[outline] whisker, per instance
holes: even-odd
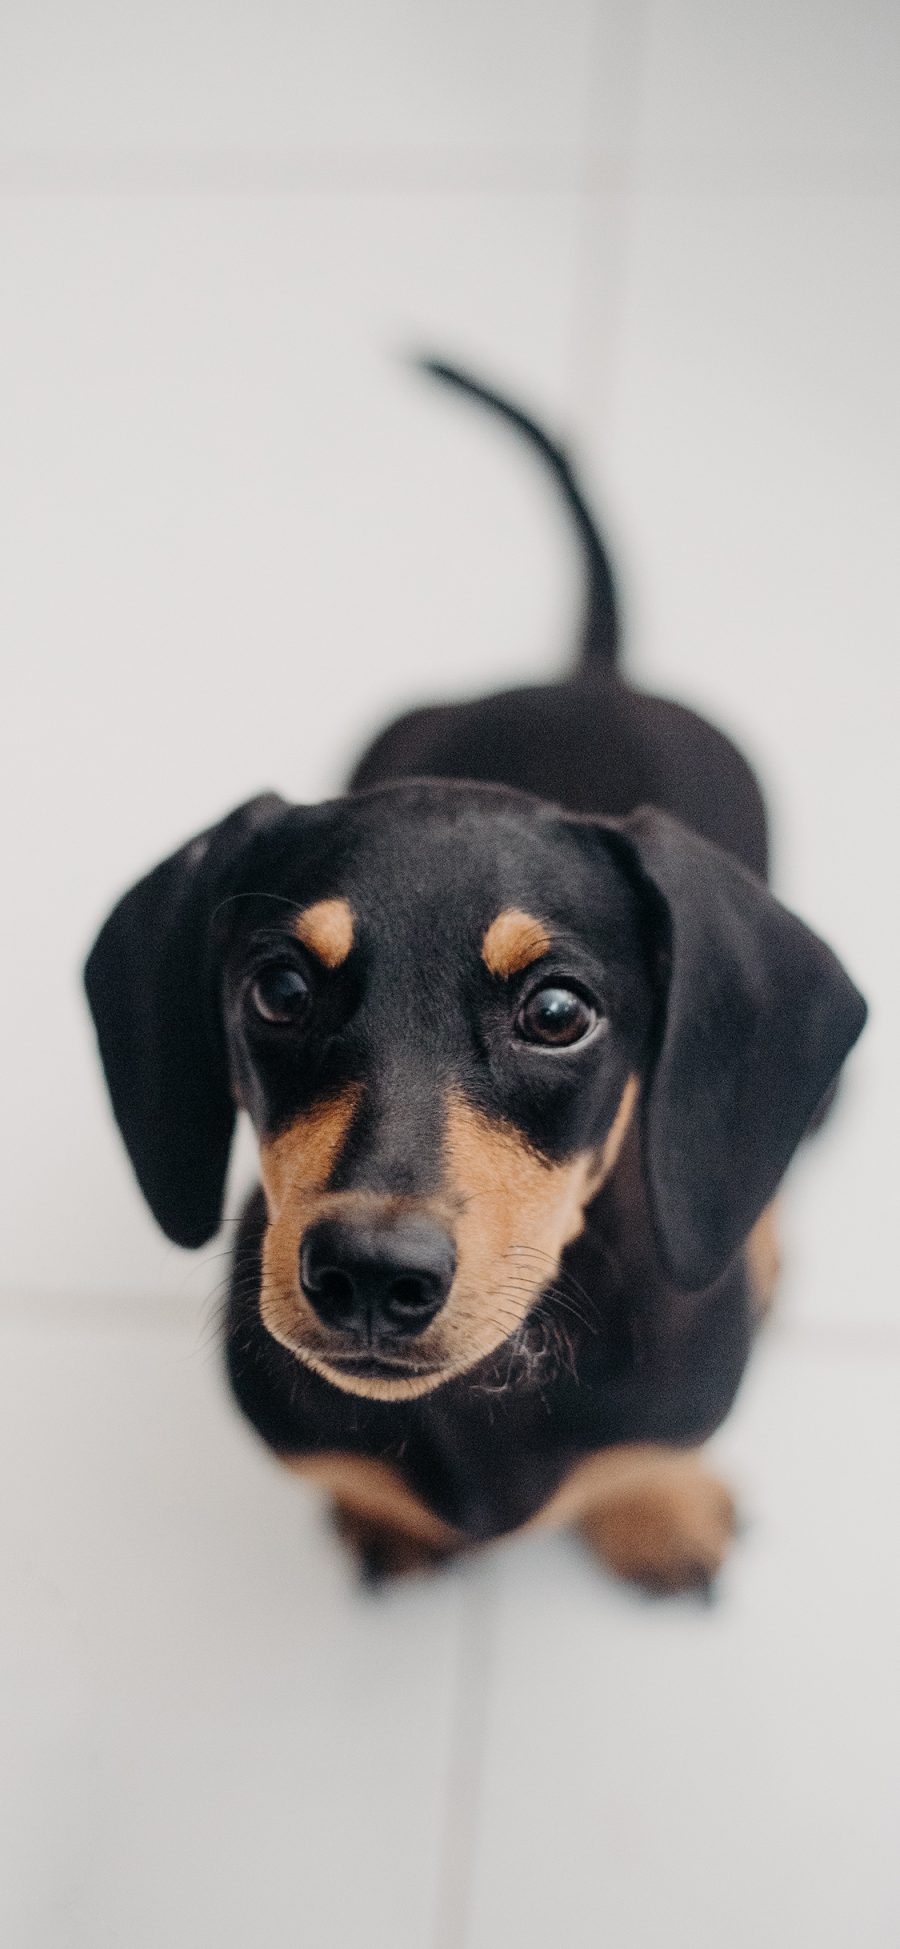
[[[296,915],[299,911],[299,903],[290,897],[267,891],[243,890],[226,896],[218,902],[211,916],[213,922],[224,907],[239,900],[245,899],[266,900],[288,905]]]

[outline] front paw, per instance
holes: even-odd
[[[622,1489],[616,1498],[586,1514],[581,1530],[590,1547],[619,1575],[650,1592],[670,1594],[691,1591],[709,1596],[738,1527],[736,1506],[728,1489],[689,1457],[671,1459],[644,1480]]]
[[[390,1580],[433,1572],[451,1559],[457,1552],[428,1543],[399,1529],[373,1520],[335,1502],[332,1514],[335,1529],[355,1560],[361,1580],[369,1587],[377,1587]]]

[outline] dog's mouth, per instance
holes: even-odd
[[[362,1378],[373,1377],[404,1379],[433,1377],[443,1372],[442,1366],[413,1359],[384,1354],[374,1349],[364,1354],[343,1354],[339,1352],[326,1352],[316,1349],[318,1358],[337,1371]]]
[[[452,1376],[453,1366],[445,1360],[383,1352],[376,1348],[350,1352],[325,1345],[317,1339],[311,1339],[294,1332],[289,1343],[296,1358],[330,1384],[345,1392],[387,1402],[414,1399],[435,1389]]]

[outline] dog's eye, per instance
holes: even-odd
[[[298,1021],[305,1012],[310,1000],[310,987],[302,973],[296,967],[275,965],[265,969],[257,975],[250,987],[250,997],[257,1014],[269,1023],[292,1024]]]
[[[535,991],[521,1009],[516,1019],[516,1031],[525,1041],[551,1048],[569,1047],[584,1040],[596,1026],[598,1019],[597,1010],[577,992],[562,986],[551,984]]]

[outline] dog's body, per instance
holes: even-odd
[[[732,744],[688,710],[628,689],[615,672],[616,615],[606,557],[564,458],[523,416],[444,367],[433,370],[505,412],[545,455],[561,484],[586,546],[590,592],[582,664],[565,684],[415,714],[391,727],[360,762],[349,798],[309,810],[258,799],[158,869],[115,910],[88,963],[88,986],[117,1114],[146,1195],[169,1236],[196,1245],[216,1230],[236,1100],[249,1111],[260,1138],[263,1181],[241,1223],[225,1334],[230,1378],[243,1410],[277,1454],[331,1488],[346,1532],[373,1567],[404,1568],[541,1520],[579,1520],[604,1559],[651,1585],[703,1583],[718,1567],[732,1527],[731,1500],[691,1457],[729,1409],[774,1278],[771,1201],[784,1169],[863,1023],[864,1004],[828,950],[765,893],[766,821],[756,780]]]

